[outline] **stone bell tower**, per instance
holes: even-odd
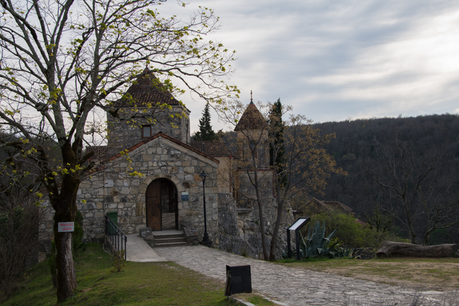
[[[115,102],[113,106],[115,110],[107,115],[108,140],[108,144],[110,155],[116,154],[149,138],[160,132],[176,139],[184,143],[190,143],[189,117],[190,111],[167,90],[154,75],[152,71],[147,68],[143,72],[137,79],[137,80],[127,91],[125,97]]]

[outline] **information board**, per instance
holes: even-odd
[[[182,192],[181,195],[181,201],[189,201],[189,196],[188,192]]]
[[[303,225],[310,220],[308,219],[310,218],[299,218],[296,222],[289,227],[288,230],[295,230],[297,229]]]

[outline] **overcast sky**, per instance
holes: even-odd
[[[189,0],[186,8],[182,8],[173,0],[169,0],[158,8],[163,15],[174,14],[185,17],[200,6],[212,8],[221,19],[221,29],[211,38],[221,42],[230,50],[236,50],[235,70],[228,82],[241,88],[241,101],[250,102],[250,93],[252,89],[254,101],[273,102],[280,98],[283,104],[293,105],[295,113],[303,114],[315,122],[339,121],[359,118],[410,116],[451,113],[459,113],[459,1],[441,0],[338,0],[285,0],[233,0],[229,1]],[[192,131],[196,130],[205,103],[187,101],[187,96],[182,96],[183,100],[192,112],[191,119]],[[212,119],[213,129],[225,128],[214,113]]]

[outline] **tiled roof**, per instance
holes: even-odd
[[[324,203],[332,207],[332,208],[341,210],[346,212],[350,212],[353,210],[350,207],[340,202],[336,201],[321,201]]]
[[[216,159],[215,159],[207,154],[178,140],[177,139],[163,133],[159,132],[153,136],[140,142],[132,147],[125,151],[130,152],[153,140],[159,137],[161,137],[173,142],[200,155],[218,163],[220,162]],[[108,160],[113,160],[121,156],[121,154],[118,154],[113,157],[112,157]]]
[[[267,123],[258,109],[253,102],[251,102],[243,114],[235,128],[235,131],[244,130],[262,129],[266,127]]]
[[[315,198],[313,198],[313,202],[314,202],[320,207],[321,207],[326,210],[330,211],[335,210],[339,210],[343,212],[344,213],[352,213],[352,208],[340,202],[336,201],[322,201]]]
[[[180,102],[174,98],[170,92],[166,89],[154,75],[152,71],[147,68],[143,71],[142,75],[137,78],[136,83],[132,85],[127,91],[128,95],[129,93],[135,101],[135,106],[143,106],[149,103],[166,103],[170,105],[180,105]],[[114,107],[126,107],[133,106],[133,102],[127,99],[120,99],[114,103]]]
[[[227,146],[226,146],[224,142],[217,140],[213,140],[215,141],[192,141],[190,142],[190,146],[200,151],[212,156],[227,156],[231,155],[231,153]]]
[[[179,145],[204,157],[217,163],[221,162],[210,155],[180,141],[175,138],[174,138],[160,132],[153,136],[138,143],[125,151],[127,153],[131,152],[136,149],[157,138],[161,137],[166,139]],[[102,164],[106,164],[105,163],[116,159],[122,156],[121,154],[118,154],[114,156],[103,161]],[[96,168],[91,171],[91,174],[105,169],[105,165],[100,167]]]
[[[332,211],[337,210],[341,212],[342,213],[353,215],[355,214],[350,207],[338,201],[321,201],[315,198],[313,198],[313,200],[308,205],[315,204],[318,209],[319,207],[319,211]],[[365,222],[360,220],[356,218],[355,221],[361,225],[364,226],[368,225]]]

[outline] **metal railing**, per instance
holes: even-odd
[[[106,215],[105,216],[105,233],[116,253],[117,252],[123,250],[124,254],[125,260],[127,259],[127,253],[126,249],[127,241],[127,237],[119,227]]]

